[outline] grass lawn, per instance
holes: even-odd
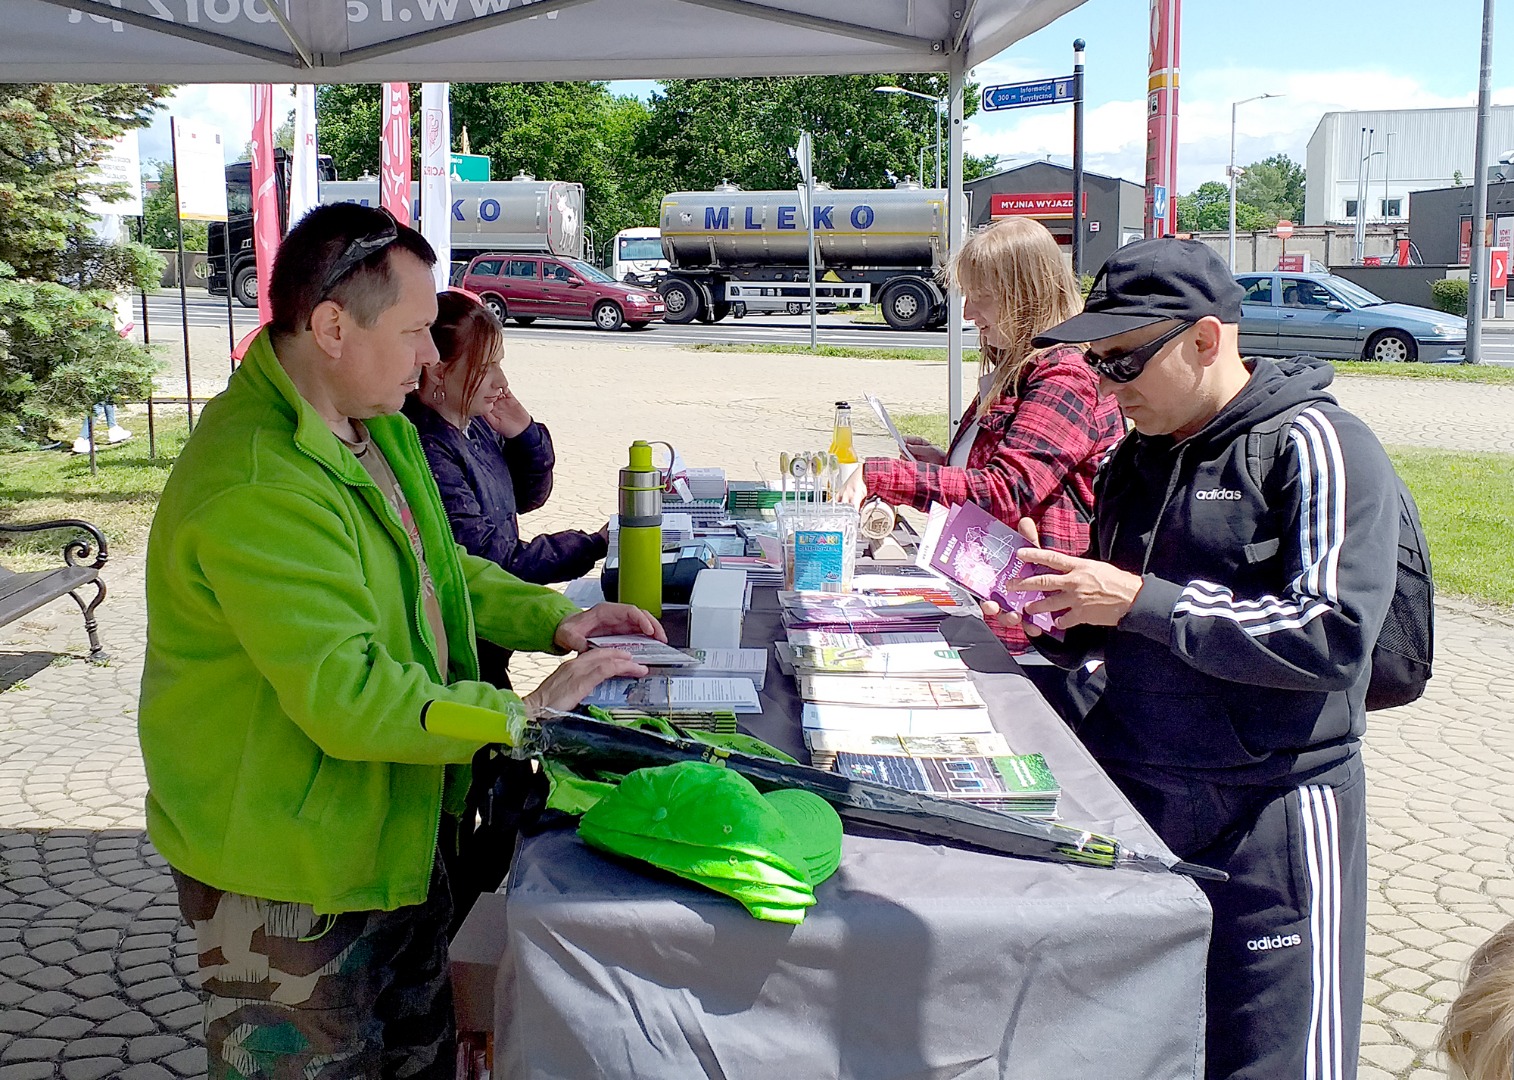
[[[0,454],[0,519],[9,522],[34,522],[64,518],[82,518],[101,528],[113,553],[144,550],[154,511],[174,460],[188,435],[183,413],[159,412],[156,418],[156,459],[148,459],[147,416],[121,411],[118,421],[135,434],[131,441],[97,451],[98,474],[90,476],[88,457],[59,450]],[[56,565],[65,537],[63,533],[45,533],[0,542],[0,560],[13,570],[34,570]]]
[[[696,351],[780,354],[806,354],[824,357],[935,362],[946,362],[947,349],[934,347],[859,347],[819,345],[812,351],[807,345],[789,344],[692,344],[679,347]],[[963,355],[964,361],[976,364],[979,358],[977,349],[965,349]]]
[[[1506,609],[1514,609],[1514,544],[1508,540],[1514,533],[1514,454],[1451,451],[1392,446],[1388,450],[1393,463],[1414,495],[1430,545],[1435,584],[1443,593]],[[946,442],[946,414],[931,414],[905,414],[893,417],[901,433],[922,436],[941,446]]]

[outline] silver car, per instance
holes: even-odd
[[[1402,362],[1461,362],[1465,360],[1466,322],[1462,317],[1416,306],[1387,302],[1345,278],[1325,273],[1272,272],[1236,275],[1244,291],[1239,345],[1243,355],[1272,356],[1312,355],[1324,358]]]

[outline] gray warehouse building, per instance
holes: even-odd
[[[1008,215],[1034,217],[1047,227],[1064,247],[1070,249],[1072,238],[1072,169],[1052,162],[1033,162],[964,183],[970,202],[971,228],[976,229]],[[1084,170],[1085,229],[1083,251],[1083,273],[1093,274],[1116,248],[1144,236],[1144,188],[1141,184]]]

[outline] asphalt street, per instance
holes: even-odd
[[[542,343],[584,341],[661,344],[808,344],[809,337],[808,319],[802,316],[762,315],[710,325],[699,323],[681,325],[654,323],[642,332],[624,329],[606,334],[583,322],[538,321],[529,327],[507,324],[507,340]],[[851,314],[831,314],[818,317],[818,339],[821,344],[856,347],[946,347],[946,331],[897,332],[882,324],[853,324]],[[148,330],[152,341],[177,341],[182,323],[178,293],[163,292],[148,297]],[[224,296],[211,296],[202,289],[191,289],[186,296],[189,324],[196,327],[226,326],[227,310]],[[1514,327],[1490,326],[1485,328],[1484,361],[1514,367]],[[232,304],[238,337],[257,326],[256,310]],[[977,329],[967,326],[964,341],[967,348],[977,347]]]

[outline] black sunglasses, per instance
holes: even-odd
[[[373,232],[352,240],[333,264],[322,281],[321,297],[323,301],[341,281],[366,259],[397,241],[399,237],[398,222],[387,208],[378,208],[385,219],[385,224]]]
[[[1097,357],[1085,348],[1084,359],[1097,373],[1119,384],[1129,383],[1141,375],[1145,367],[1163,347],[1197,324],[1184,322],[1151,341],[1126,352]]]

